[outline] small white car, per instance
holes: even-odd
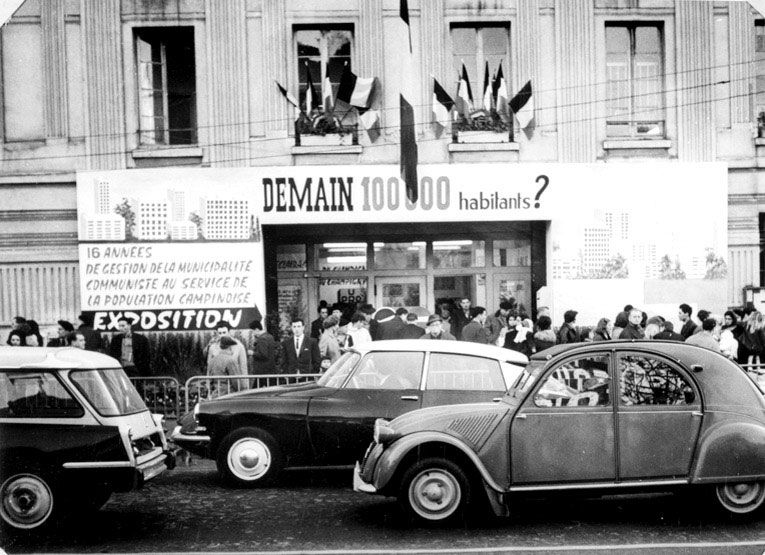
[[[105,355],[74,348],[0,347],[0,524],[12,532],[35,530],[54,520],[56,515],[100,508],[114,491],[128,491],[139,488],[145,483],[175,465],[174,456],[169,452],[160,415],[152,415],[117,361]]]

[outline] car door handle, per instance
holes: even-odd
[[[420,397],[416,396],[401,396],[401,400],[418,401]]]
[[[703,416],[703,412],[699,411],[694,411],[690,414],[695,417],[701,417]]]
[[[524,413],[523,413],[516,415],[516,419],[526,419],[527,417],[528,416]]]

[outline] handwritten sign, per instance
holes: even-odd
[[[242,244],[228,244],[224,243],[195,245],[190,243],[158,243],[144,244],[101,243],[80,245],[81,295],[83,311],[102,313],[104,323],[109,321],[108,315],[119,311],[135,314],[132,318],[143,329],[204,329],[213,327],[222,319],[242,319],[236,309],[253,309],[256,305],[257,283],[263,279],[261,265],[257,262],[252,249],[244,248]],[[141,311],[153,311],[154,316],[142,316]]]

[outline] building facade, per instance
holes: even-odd
[[[532,308],[555,297],[545,292],[559,279],[645,278],[642,301],[659,305],[670,300],[644,292],[663,289],[657,281],[672,275],[701,281],[716,270],[727,288],[713,308],[743,304],[745,287],[765,286],[762,240],[765,223],[765,84],[765,19],[746,3],[675,0],[410,0],[408,27],[401,21],[399,0],[330,0],[320,4],[303,0],[27,0],[2,29],[0,152],[0,317],[4,323],[17,313],[49,324],[62,317],[73,319],[82,306],[80,241],[125,239],[123,198],[111,198],[108,183],[92,181],[94,212],[78,215],[77,177],[85,172],[146,171],[168,176],[168,169],[208,168],[210,194],[193,205],[178,181],[154,199],[124,197],[134,214],[137,240],[249,238],[262,232],[266,305],[312,315],[319,301],[419,306],[432,313],[439,299],[465,296],[491,308],[510,295]],[[474,199],[478,208],[470,217],[413,221],[355,221],[330,212],[320,223],[296,217],[259,223],[270,199],[257,207],[248,199],[226,197],[226,182],[214,176],[215,169],[319,167],[358,169],[397,165],[400,159],[399,94],[405,90],[413,107],[419,164],[448,166],[458,173],[480,164],[511,175],[519,169],[575,163],[624,167],[623,188],[636,165],[724,163],[727,209],[713,222],[696,205],[708,192],[702,187],[657,220],[642,219],[623,206],[581,213],[572,205],[570,219],[583,218],[581,247],[567,248],[549,219],[515,218],[485,220],[480,215],[482,192]],[[533,88],[533,122],[522,130],[518,119],[495,118],[496,92],[486,100],[485,83],[501,69],[510,98],[529,81]],[[435,124],[432,112],[434,79],[456,100],[458,76],[467,75],[475,112],[453,118],[445,130]],[[363,78],[376,78],[365,108],[331,113],[346,69]],[[710,239],[706,251],[688,253],[662,245],[683,244],[685,233],[703,238],[723,225],[724,250]],[[294,96],[303,112],[300,116],[274,82]],[[647,227],[656,227],[662,240],[643,240]],[[661,190],[646,189],[650,202],[663,203]],[[634,301],[628,286],[613,308]],[[676,298],[697,305],[713,302],[699,293],[697,298]],[[679,297],[697,290],[672,284]],[[371,204],[384,201],[372,184]]]

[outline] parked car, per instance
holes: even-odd
[[[114,491],[127,491],[136,489],[174,465],[161,424],[161,416],[151,414],[117,361],[105,355],[74,348],[0,347],[0,524],[12,531],[34,530],[54,520],[56,515],[100,508]]]
[[[396,340],[374,342],[346,352],[315,382],[272,387],[231,394],[195,405],[193,415],[186,415],[170,438],[179,446],[201,456],[216,460],[220,476],[232,485],[247,486],[270,483],[284,467],[352,465],[364,453],[377,418],[392,418],[421,407],[502,399],[508,387],[520,373],[528,359],[520,353],[492,346],[453,341]]]
[[[628,492],[659,489],[711,492],[721,507],[734,515],[748,515],[761,508],[765,499],[765,399],[753,380],[737,365],[718,353],[684,343],[656,341],[619,341],[556,346],[534,356],[501,403],[475,404],[418,410],[389,421],[377,420],[372,444],[354,473],[354,490],[394,497],[412,519],[431,522],[457,518],[472,501],[487,500],[497,516],[505,514],[515,495],[529,493],[547,495],[566,490],[593,492]]]

